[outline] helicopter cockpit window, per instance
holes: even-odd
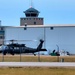
[[[17,51],[19,48],[20,47],[16,47]]]

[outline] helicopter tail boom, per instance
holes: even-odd
[[[48,51],[45,49],[40,49],[40,51]]]

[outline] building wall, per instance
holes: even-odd
[[[0,44],[1,46],[4,42],[4,36],[5,30],[4,32],[4,27],[0,26]]]
[[[39,42],[40,41],[36,41],[34,40],[38,40],[42,37],[40,36],[43,36],[43,32],[42,28],[27,28],[27,30],[23,30],[25,29],[22,27],[17,27],[19,28],[13,27],[9,27],[5,29],[5,39],[8,40],[14,39],[15,40],[24,40],[24,41],[17,41],[16,43],[24,43],[28,46],[36,48]],[[10,42],[6,42],[4,43],[8,43]],[[26,40],[28,40],[30,41],[25,41]]]
[[[43,47],[44,47],[48,50],[54,51],[52,50],[55,50],[53,49],[58,50],[58,46],[59,48],[59,50],[63,50],[68,51],[72,53],[75,53],[75,25],[74,27],[70,26],[71,27],[67,26],[68,27],[62,26],[58,26],[54,27],[53,28],[51,27],[33,27],[35,28],[31,27],[27,28],[27,30],[23,30],[25,29],[22,27],[6,27],[5,30],[5,40],[12,40],[10,39],[19,40],[35,40],[44,39],[45,41]],[[39,41],[18,41],[18,43],[25,43],[27,46],[36,48],[38,45]],[[8,43],[10,42],[5,42]]]
[[[35,18],[29,17],[31,18],[20,18],[20,26],[24,26],[25,24],[26,22],[27,24],[28,25],[43,25],[43,18],[39,18],[33,17]]]
[[[46,29],[46,47],[51,50],[56,49],[54,50],[58,50],[58,47],[56,46],[59,46],[59,50],[69,51],[69,52],[73,53],[74,52],[75,54],[75,32],[74,34],[75,30],[75,27],[56,27],[52,30],[49,28]]]

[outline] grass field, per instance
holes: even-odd
[[[0,75],[75,75],[75,67],[68,67],[70,68],[66,67],[0,67]],[[4,57],[4,61],[7,62],[7,61],[10,62],[19,62],[20,60],[20,55],[14,55],[16,56],[8,55],[7,55],[3,57],[3,55],[0,55],[0,61],[2,61]],[[38,62],[38,56],[28,55],[22,55],[21,57],[21,61],[24,62]],[[58,61],[58,57],[56,56],[40,56],[41,63],[42,62],[57,62]],[[61,57],[60,55],[59,60],[59,61],[63,58],[65,62],[75,62],[75,56],[67,56]]]
[[[58,62],[58,57],[59,59],[59,63],[63,57],[64,61],[65,62],[75,62],[75,56],[58,56],[60,57],[56,56],[47,56],[41,55],[40,57],[40,61],[43,62]],[[3,60],[6,62],[9,62],[7,61],[12,62],[19,62],[20,60],[20,55],[13,55],[15,56],[9,55],[5,55],[3,58],[3,55],[0,55],[0,61],[4,61]],[[38,62],[38,56],[30,55],[21,55],[21,61],[24,62]]]
[[[75,68],[64,68],[58,67],[60,68],[52,67],[28,67],[20,68],[22,67],[17,68],[16,66],[16,68],[12,67],[6,68],[8,67],[3,67],[5,68],[0,68],[0,75],[75,75]]]

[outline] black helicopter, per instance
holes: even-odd
[[[44,41],[41,39],[39,44],[37,48],[32,48],[28,47],[24,44],[20,44],[16,43],[13,42],[15,40],[11,40],[12,42],[11,44],[3,45],[0,46],[0,53],[4,53],[2,54],[5,55],[8,53],[12,55],[16,54],[27,53],[33,53],[35,55],[34,53],[36,52],[43,51],[48,51],[46,49],[42,49],[43,43]]]

